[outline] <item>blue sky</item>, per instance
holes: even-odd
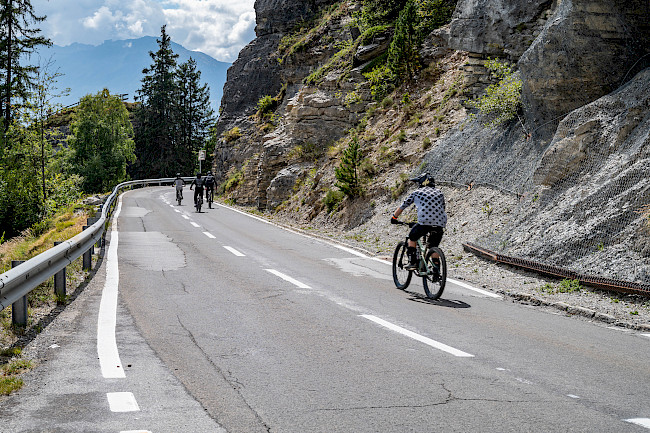
[[[36,15],[47,15],[47,20],[39,25],[44,35],[51,39],[55,44],[64,46],[75,42],[96,45],[106,40],[117,40],[137,38],[144,36],[159,36],[161,26],[166,24],[168,33],[174,41],[189,49],[203,52],[221,61],[232,62],[236,59],[240,49],[253,39],[255,23],[254,0],[55,0],[31,0]]]

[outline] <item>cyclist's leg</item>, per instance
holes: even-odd
[[[417,259],[416,255],[417,247],[417,240],[427,233],[428,229],[427,226],[417,224],[413,226],[408,236],[407,254],[408,254],[410,262],[408,267],[413,269],[417,269]]]
[[[429,236],[427,248],[435,247],[438,247],[442,239],[444,232],[443,228],[438,226],[429,226]],[[439,259],[439,254],[435,253],[431,256],[435,259]]]

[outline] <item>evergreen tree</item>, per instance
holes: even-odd
[[[136,116],[135,141],[137,162],[133,170],[133,175],[138,178],[151,177],[170,177],[180,170],[181,164],[177,159],[178,153],[176,147],[176,103],[174,99],[177,94],[176,78],[177,56],[171,49],[171,42],[164,25],[161,29],[161,36],[158,40],[159,51],[149,53],[153,61],[151,66],[143,70],[142,88],[137,91],[137,97],[141,104]]]
[[[389,49],[388,60],[388,65],[398,78],[412,79],[419,66],[418,50],[419,44],[417,28],[419,18],[417,8],[413,1],[409,0],[400,13],[396,23],[394,36]]]
[[[12,98],[18,98],[24,101],[28,98],[30,89],[35,85],[34,78],[37,70],[36,66],[26,65],[21,60],[25,55],[29,55],[42,45],[51,46],[51,40],[39,35],[41,30],[32,26],[46,19],[35,14],[30,0],[0,0],[0,20],[1,24],[0,39],[0,72],[1,76],[0,91],[0,108],[4,124],[2,130],[6,133],[11,123],[13,115]]]
[[[359,167],[361,163],[361,154],[359,148],[358,138],[354,136],[345,150],[344,150],[340,165],[335,168],[335,176],[337,180],[335,185],[346,195],[351,198],[360,196],[362,191],[359,176]]]
[[[178,160],[183,162],[181,172],[187,173],[193,171],[196,163],[198,150],[202,149],[209,137],[210,130],[215,120],[213,111],[210,106],[208,84],[201,85],[200,80],[201,72],[197,70],[196,61],[191,58],[186,62],[180,65],[177,74],[177,96],[178,111],[177,115],[178,121],[177,127],[178,137]]]
[[[135,159],[132,127],[127,109],[119,96],[112,95],[105,89],[95,95],[88,95],[82,98],[73,118],[71,126],[73,135],[69,138],[68,142],[73,152],[71,160],[74,173],[83,177],[82,189],[87,192],[103,192],[111,190],[117,184],[127,179],[126,170],[127,164]]]
[[[362,0],[361,21],[367,27],[371,27],[379,25],[392,23],[398,15],[406,3],[406,0]]]

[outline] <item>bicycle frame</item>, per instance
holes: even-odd
[[[435,272],[428,265],[425,259],[427,250],[425,243],[428,245],[429,235],[428,234],[417,240],[416,245],[417,251],[419,256],[418,269],[413,271],[415,275],[419,277],[423,277],[429,275],[431,275]],[[408,246],[409,239],[407,235],[406,240]]]

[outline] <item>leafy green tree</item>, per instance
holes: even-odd
[[[34,52],[39,46],[52,44],[50,40],[40,35],[41,30],[33,27],[44,20],[45,16],[37,16],[34,11],[30,0],[0,0],[0,19],[2,31],[0,31],[0,108],[4,123],[3,130],[6,134],[12,122],[14,106],[13,99],[18,98],[24,102],[28,99],[30,90],[35,83],[36,66],[25,64],[24,57]]]
[[[180,172],[188,173],[193,171],[198,160],[198,151],[203,148],[210,137],[210,130],[215,121],[214,113],[210,106],[208,85],[200,83],[201,72],[197,69],[195,60],[191,58],[179,66],[176,75],[178,96],[176,101],[177,105],[177,131],[178,135],[177,158],[181,164]]]
[[[359,175],[359,168],[361,164],[362,157],[360,151],[358,138],[354,136],[347,147],[344,151],[339,166],[335,168],[335,176],[337,180],[335,184],[347,197],[354,198],[360,196],[362,191]]]
[[[158,51],[149,53],[153,62],[151,66],[143,70],[142,86],[137,92],[137,97],[141,104],[136,116],[135,140],[137,163],[132,170],[134,177],[167,177],[172,176],[181,169],[182,163],[177,159],[178,155],[176,139],[177,135],[176,101],[177,91],[176,71],[178,55],[172,52],[170,39],[164,25],[161,29],[161,36],[158,40]]]
[[[119,96],[111,95],[107,89],[94,95],[88,95],[82,98],[73,118],[71,126],[72,134],[68,141],[73,153],[71,154],[72,171],[83,178],[82,189],[87,192],[102,192],[110,190],[119,183],[127,179],[126,169],[127,164],[135,160],[133,136],[133,130],[126,107]]]
[[[522,80],[519,73],[514,70],[513,66],[502,60],[494,59],[489,59],[485,64],[486,68],[491,71],[492,76],[498,80],[496,83],[492,84],[486,88],[485,94],[474,100],[469,102],[470,106],[477,109],[483,118],[485,127],[492,128],[516,118],[521,107],[522,103],[521,95],[522,89]]]

